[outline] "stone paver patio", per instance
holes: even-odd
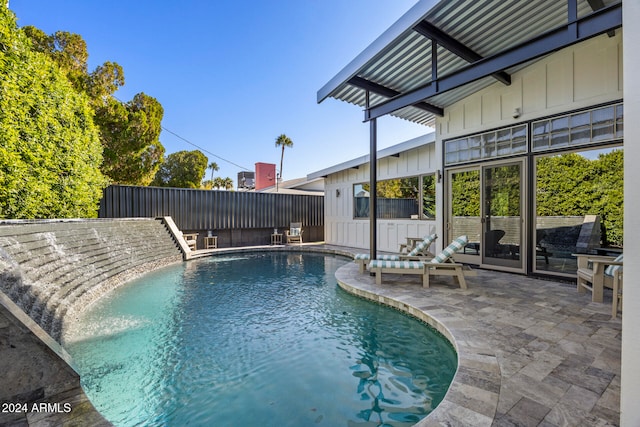
[[[476,276],[467,278],[468,290],[461,290],[449,276],[433,277],[429,289],[421,287],[421,276],[384,274],[382,286],[375,286],[375,278],[366,273],[360,275],[356,263],[350,263],[337,270],[336,277],[340,286],[355,294],[393,306],[416,316],[431,324],[452,340],[458,352],[460,367],[444,400],[432,414],[417,425],[424,426],[619,426],[621,338],[621,319],[611,319],[610,293],[605,295],[605,304],[591,303],[589,294],[578,294],[574,284],[493,271],[475,270]],[[341,251],[354,252],[341,247]]]

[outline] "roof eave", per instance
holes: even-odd
[[[389,147],[382,149],[377,152],[377,159],[379,160],[386,157],[393,156],[406,151],[430,144],[435,143],[435,133],[432,132],[427,134],[411,139]],[[306,179],[311,180],[319,178],[323,178],[331,174],[345,170],[355,168],[369,163],[370,155],[367,154],[321,170],[308,174]]]
[[[380,36],[359,54],[336,75],[317,92],[317,103],[320,103],[330,96],[332,92],[355,76],[356,76],[360,69],[376,56],[381,53],[386,49],[396,40],[408,32],[413,31],[413,27],[417,25],[424,17],[438,2],[438,0],[421,0],[401,17]]]

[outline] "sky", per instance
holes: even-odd
[[[10,0],[10,9],[16,14],[19,26],[33,25],[48,34],[61,30],[81,35],[87,44],[90,70],[107,61],[118,62],[124,68],[125,84],[115,95],[125,103],[140,91],[157,99],[164,107],[163,130],[160,139],[168,154],[179,151],[199,149],[221,168],[214,176],[229,177],[236,181],[238,171],[253,171],[257,162],[275,163],[279,169],[281,150],[274,145],[279,134],[287,134],[294,146],[285,150],[282,176],[284,180],[297,178],[366,154],[369,150],[369,125],[363,122],[364,114],[361,107],[332,99],[317,104],[317,91],[415,4],[418,0],[281,0],[240,2],[213,0],[152,1],[144,0]],[[430,128],[391,117],[378,119],[378,149],[384,148],[430,132]]]

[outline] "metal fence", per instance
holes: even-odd
[[[228,230],[278,228],[288,228],[291,222],[301,222],[307,227],[324,227],[324,196],[298,195],[271,193],[239,192],[152,187],[124,186],[114,185],[105,188],[100,205],[99,218],[154,217],[171,216],[178,227],[183,230]]]

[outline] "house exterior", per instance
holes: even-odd
[[[368,199],[368,193],[365,188],[369,178],[369,155],[361,157],[309,174],[310,180],[325,177],[325,243],[361,248],[366,251],[370,244],[368,215],[360,215],[356,213],[357,200]],[[425,135],[390,147],[379,152],[378,177],[380,181],[404,178],[418,178],[418,183],[424,178],[437,176],[437,163],[435,151],[435,134],[432,132]],[[377,244],[380,251],[398,251],[399,245],[406,242],[406,237],[425,235],[436,232],[437,222],[434,216],[424,217],[420,219],[414,216],[420,212],[416,211],[405,215],[379,219],[380,231]]]
[[[468,234],[473,245],[456,259],[486,268],[517,273],[576,277],[571,255],[581,238],[588,245],[603,239],[600,228],[612,234],[603,238],[624,242],[626,255],[623,325],[636,324],[640,305],[640,289],[634,286],[636,280],[637,213],[640,197],[631,189],[640,176],[635,160],[640,158],[640,149],[624,142],[640,138],[639,112],[640,88],[633,76],[640,65],[640,54],[622,46],[634,46],[640,35],[635,23],[640,16],[639,2],[579,0],[514,2],[421,0],[317,92],[319,103],[330,97],[362,106],[371,131],[369,156],[312,173],[310,177],[325,177],[325,242],[378,251],[396,251],[406,237],[438,233],[438,249],[460,234]],[[591,216],[597,202],[590,202],[576,215],[567,215],[560,210],[563,192],[579,186],[580,181],[556,172],[570,161],[586,165],[603,158],[624,161],[624,228],[622,232],[622,206],[610,207]],[[640,369],[634,361],[640,359],[640,344],[629,327],[623,330],[621,424],[631,426],[640,423],[640,411],[632,400],[640,394]],[[425,140],[404,143],[378,152],[376,138],[376,118],[389,114],[425,125]],[[388,218],[384,207],[368,210],[368,206],[392,204],[388,199],[394,198],[387,181],[402,189],[398,198],[406,198],[412,183],[419,183],[415,195],[418,213],[397,211]],[[433,214],[425,203],[425,197],[434,201]],[[547,198],[551,187],[559,198]],[[596,184],[605,187],[604,174]],[[565,190],[549,186],[560,182]],[[623,190],[614,186],[608,192]]]

